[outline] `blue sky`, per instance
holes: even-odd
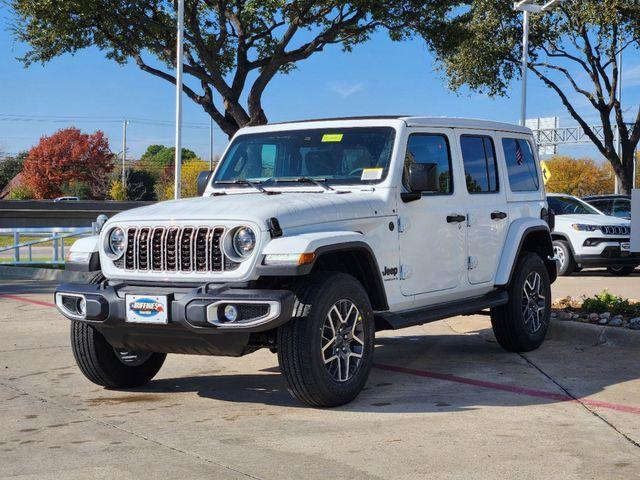
[[[91,49],[58,58],[44,66],[34,65],[27,69],[14,58],[24,52],[24,46],[17,44],[7,30],[10,15],[4,10],[0,16],[0,152],[14,153],[32,147],[41,136],[72,124],[86,131],[103,130],[109,138],[113,152],[121,151],[122,118],[151,119],[168,122],[167,125],[148,125],[132,119],[128,129],[129,156],[138,157],[149,144],[158,143],[169,145],[173,144],[174,88],[168,83],[141,71],[134,65],[120,66],[106,59],[101,52]],[[468,116],[516,123],[519,117],[520,83],[513,84],[508,98],[491,99],[477,94],[457,94],[447,90],[446,83],[435,69],[430,55],[420,40],[394,43],[383,33],[375,35],[369,43],[356,47],[352,53],[343,53],[339,47],[332,47],[301,63],[291,74],[278,76],[265,91],[264,107],[271,122],[332,116],[393,114]],[[530,75],[528,117],[561,116],[561,125],[569,126],[574,123],[555,95]],[[208,116],[185,96],[184,122],[192,125],[185,128],[183,143],[204,158],[208,156]],[[635,50],[625,56],[625,89],[623,93],[623,107],[633,107],[627,114],[630,118],[640,102],[640,54]],[[600,158],[592,146],[563,147],[559,153]],[[228,140],[216,127],[216,152],[220,152]],[[9,119],[7,115],[29,116],[28,121]],[[79,117],[65,122],[50,117]]]

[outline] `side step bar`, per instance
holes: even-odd
[[[437,321],[446,318],[461,315],[467,315],[477,313],[484,309],[503,305],[507,303],[509,298],[507,292],[503,290],[496,290],[486,295],[469,299],[444,303],[413,310],[402,312],[381,312],[376,314],[377,319],[387,323],[394,330]]]

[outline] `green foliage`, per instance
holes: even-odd
[[[140,160],[141,168],[158,174],[173,163],[175,156],[175,147],[168,147],[160,145],[151,145],[141,157]],[[182,148],[182,156],[183,162],[198,157],[192,150],[186,148]]]
[[[92,187],[88,182],[75,180],[71,180],[62,184],[60,188],[61,192],[61,196],[74,196],[80,199],[87,199],[92,198]]]
[[[30,200],[35,198],[35,194],[29,187],[25,186],[19,186],[11,190],[9,194],[9,200]]]
[[[582,307],[585,311],[598,313],[609,312],[615,315],[633,315],[640,314],[640,304],[633,304],[628,300],[616,295],[611,294],[608,290],[604,290],[599,294],[584,300]]]
[[[128,200],[151,201],[156,200],[155,185],[158,179],[158,173],[156,172],[141,168],[136,168],[128,172],[127,179]]]
[[[8,157],[0,162],[0,190],[4,189],[7,184],[19,173],[22,171],[24,160],[27,157],[28,153],[27,151],[19,153],[16,157]]]

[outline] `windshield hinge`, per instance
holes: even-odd
[[[271,238],[277,238],[282,236],[283,232],[280,226],[278,219],[276,217],[272,217],[267,220],[267,226],[271,236]]]

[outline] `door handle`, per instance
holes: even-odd
[[[507,214],[506,212],[498,211],[493,211],[490,216],[492,220],[501,220],[507,218]]]
[[[458,214],[453,214],[455,215],[449,215],[446,217],[447,223],[460,223],[465,221],[467,216]]]

